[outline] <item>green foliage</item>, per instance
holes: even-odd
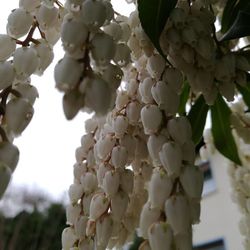
[[[171,12],[176,5],[177,4],[177,0],[138,0],[138,6],[139,16],[141,23],[142,27],[159,53],[165,58],[165,55],[164,55],[160,46],[159,39],[168,18]]]
[[[192,138],[195,144],[195,145],[199,144],[202,138],[203,133],[206,121],[207,115],[209,108],[209,107],[206,103],[202,95],[201,94],[192,106],[187,116],[191,124],[192,128],[192,134],[193,138]]]
[[[53,204],[44,212],[40,212],[36,210],[30,213],[24,211],[20,213],[13,218],[4,218],[2,215],[0,218],[0,240],[1,238],[0,249],[2,250],[9,249],[28,250],[26,249],[35,250],[50,250],[61,249],[61,233],[65,226],[65,211],[64,207],[60,204]]]
[[[190,91],[190,87],[188,83],[186,82],[185,81],[180,97],[180,102],[178,112],[181,115],[185,115],[186,113],[186,106],[189,96]]]
[[[225,8],[223,12],[221,23],[221,31],[222,33],[226,33],[228,31],[235,21],[240,11],[246,9],[247,5],[249,4],[249,0],[227,0],[227,2]]]
[[[239,11],[239,12],[232,26],[231,27],[222,38],[221,41],[223,41],[245,37],[250,35],[250,12],[248,11]]]
[[[241,166],[241,162],[239,158],[236,145],[231,131],[230,120],[231,111],[230,109],[222,97],[219,95],[215,103],[211,108],[212,128],[212,132],[214,140],[214,143],[219,152],[232,161]]]

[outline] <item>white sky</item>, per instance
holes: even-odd
[[[57,91],[54,86],[53,71],[55,63],[63,56],[60,40],[54,50],[55,54],[54,62],[47,70],[42,77],[32,76],[32,84],[36,86],[39,92],[39,97],[35,104],[35,114],[30,124],[20,137],[16,139],[14,143],[19,147],[20,153],[20,159],[16,170],[13,175],[10,187],[18,185],[25,185],[32,189],[40,189],[51,195],[55,199],[63,199],[67,190],[73,179],[73,169],[75,149],[80,145],[80,139],[84,132],[84,120],[90,116],[84,113],[79,113],[77,117],[72,121],[66,121],[63,113],[62,104],[62,94]],[[9,1],[2,1],[0,11],[0,33],[6,33],[5,29],[8,15],[14,9],[18,7],[18,0],[13,0]],[[123,14],[129,13],[132,6],[128,6],[124,0],[113,0],[115,10]]]

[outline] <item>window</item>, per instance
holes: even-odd
[[[222,239],[220,239],[218,240],[204,244],[196,246],[194,246],[194,250],[226,250],[224,242]]]
[[[204,174],[204,181],[203,194],[202,194],[203,196],[208,194],[214,191],[215,191],[216,187],[214,178],[213,177],[212,168],[211,170],[210,162],[208,161],[204,162],[201,162],[197,165],[200,167]]]

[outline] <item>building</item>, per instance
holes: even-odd
[[[203,198],[201,204],[201,223],[194,227],[194,235],[193,237],[195,249],[200,250],[243,250],[243,238],[240,233],[238,224],[241,216],[239,209],[235,203],[231,200],[232,188],[230,182],[230,177],[227,171],[228,171],[227,161],[218,153],[216,153],[210,157],[209,161],[199,163],[204,172],[205,179],[203,193]]]

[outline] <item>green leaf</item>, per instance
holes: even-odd
[[[223,33],[227,32],[234,22],[240,10],[242,10],[246,9],[247,5],[249,4],[249,0],[228,0],[224,9],[221,22],[221,32]]]
[[[180,102],[178,110],[178,113],[181,115],[185,115],[186,111],[186,104],[189,97],[190,87],[188,83],[186,82],[184,82],[184,84],[180,97]]]
[[[143,29],[160,54],[166,59],[166,57],[162,51],[162,50],[159,43],[159,39],[162,32],[169,16],[171,12],[177,4],[177,0],[138,0],[138,8],[140,21]]]
[[[233,137],[231,130],[230,123],[230,119],[231,111],[230,109],[220,94],[211,109],[212,131],[213,136],[214,140],[214,143],[218,151],[227,158],[239,165],[241,165],[241,162],[238,153],[234,138]]]
[[[205,125],[206,121],[207,114],[209,109],[209,107],[206,103],[202,95],[199,96],[199,97],[192,106],[187,117],[189,120],[191,124],[192,130],[193,138],[192,138],[196,146],[200,141],[201,141]]]
[[[239,11],[239,12],[232,26],[220,40],[221,41],[225,41],[239,38],[249,36],[250,34],[250,13],[246,11]]]
[[[243,87],[237,84],[237,88],[238,90],[241,94],[245,103],[248,107],[250,110],[250,88],[249,86]]]

